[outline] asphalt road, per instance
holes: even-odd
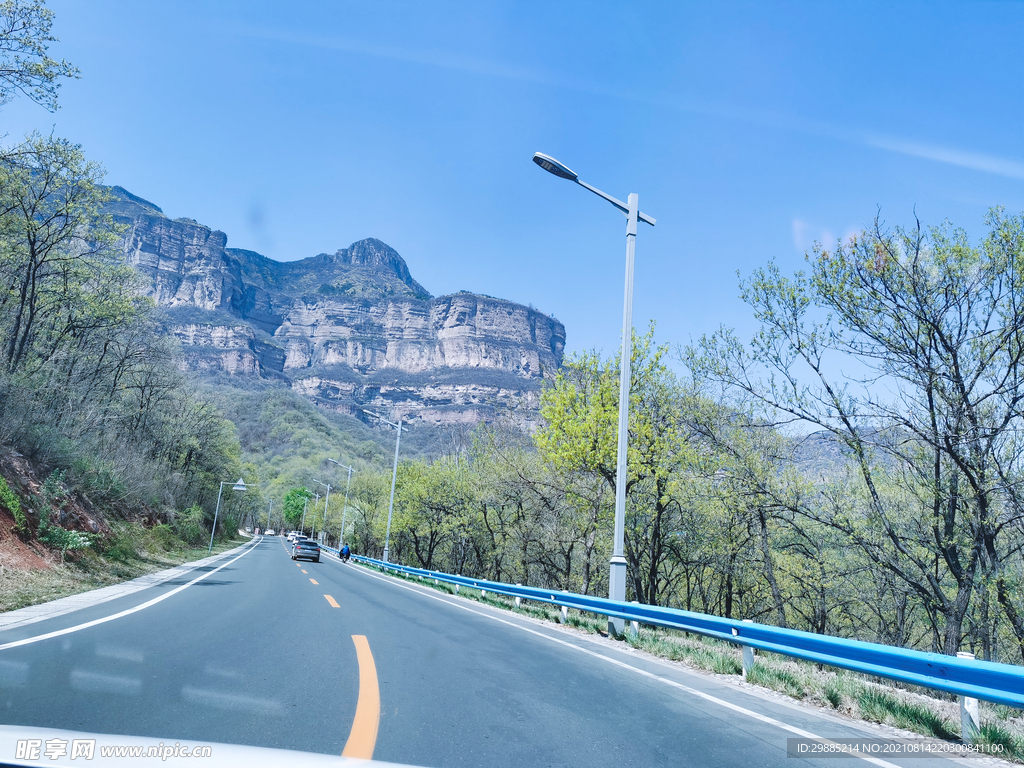
[[[358,756],[371,749],[374,759],[426,766],[753,766],[836,765],[833,759],[787,759],[787,739],[806,734],[827,738],[880,738],[873,728],[796,706],[567,632],[326,558],[320,563],[293,563],[281,539],[273,536],[206,568],[141,592],[50,619],[0,632],[0,723],[235,744]],[[872,764],[940,767],[949,761],[886,758]]]

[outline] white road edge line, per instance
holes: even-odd
[[[233,563],[253,550],[260,541],[255,541],[245,551],[214,569],[173,590],[132,608],[95,620],[52,632],[23,639],[0,645],[0,651],[30,644],[72,633],[114,620],[137,612],[163,601],[194,584],[201,581],[225,567]]]
[[[827,739],[787,724],[783,722],[731,703],[667,678],[655,674],[601,654],[521,625],[429,593],[425,589],[406,585],[397,579],[372,573],[364,567],[358,567],[358,571],[368,576],[414,592],[421,595],[513,627],[596,658],[611,664],[684,691],[690,694],[805,738],[831,742]],[[858,755],[856,757],[883,768],[903,768],[895,764],[868,756]]]

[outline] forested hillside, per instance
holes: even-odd
[[[34,132],[22,141],[0,147],[0,340],[0,469],[0,544],[8,554],[27,544],[45,557],[74,558],[76,552],[104,551],[117,542],[121,524],[167,525],[166,532],[185,546],[209,538],[220,481],[246,476],[255,481],[254,468],[243,464],[235,428],[180,370],[180,348],[163,332],[135,270],[124,264],[119,249],[124,233],[103,210],[110,200],[101,168],[71,140]],[[5,65],[0,76],[0,104],[20,94],[54,110],[60,78],[78,75],[73,65],[47,56],[53,14],[39,2],[0,4]],[[230,500],[219,522],[218,533],[233,536],[243,516],[262,505],[258,482],[251,492]]]

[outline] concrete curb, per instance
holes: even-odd
[[[233,549],[195,561],[164,570],[144,575],[135,579],[7,612],[0,615],[0,631],[33,623],[113,600],[158,585],[194,570],[211,564],[254,543],[250,541]]]

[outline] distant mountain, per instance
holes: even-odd
[[[811,481],[839,479],[855,467],[851,460],[847,447],[832,433],[822,430],[792,440],[794,462],[799,471]]]
[[[837,480],[849,475],[859,477],[860,472],[856,456],[839,437],[825,429],[791,439],[792,457],[796,467],[804,476],[813,481],[826,481]],[[867,426],[861,426],[861,435],[868,449],[870,462],[887,471],[895,471],[899,465],[897,458],[888,450],[911,439],[908,435],[893,430],[883,431]]]
[[[182,342],[187,367],[215,374],[281,379],[320,406],[352,414],[358,405],[385,409],[389,414],[430,424],[477,423],[509,412],[523,424],[535,423],[541,382],[561,365],[565,341],[565,327],[551,316],[512,302],[466,292],[435,298],[412,277],[405,261],[396,251],[377,239],[361,240],[344,249],[292,262],[278,262],[251,251],[228,248],[226,234],[185,218],[170,220],[158,206],[115,186],[108,212],[128,228],[122,244],[125,257],[147,280],[146,292],[161,308],[168,330]]]

